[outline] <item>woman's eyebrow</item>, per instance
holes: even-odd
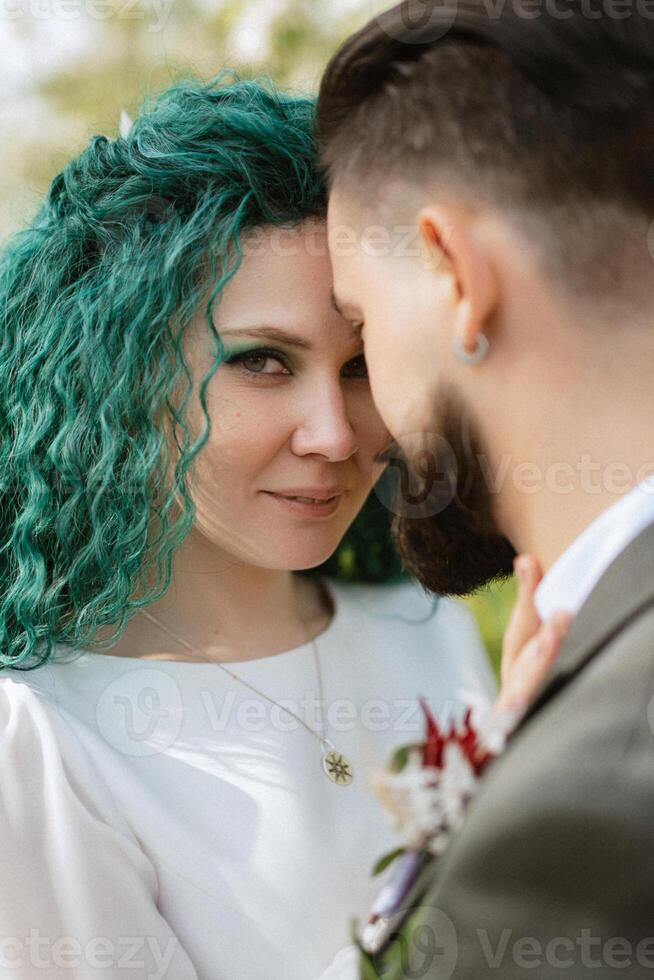
[[[233,336],[241,336],[264,337],[271,340],[275,340],[286,345],[308,350],[312,349],[311,343],[301,336],[273,326],[262,325],[261,326],[229,330],[230,331],[219,330],[220,337]]]
[[[249,336],[259,338],[264,338],[286,344],[288,346],[309,351],[313,349],[312,344],[302,336],[277,327],[265,325],[229,330],[219,330],[220,337],[237,336]],[[360,341],[360,330],[353,330],[352,337],[353,341]]]

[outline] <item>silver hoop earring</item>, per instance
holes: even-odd
[[[453,351],[458,360],[464,363],[471,364],[477,364],[482,362],[487,356],[490,346],[488,339],[483,333],[477,334],[477,345],[476,350],[472,353],[468,352],[458,338],[455,338],[453,345]]]

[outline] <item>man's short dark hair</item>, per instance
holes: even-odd
[[[330,61],[322,82],[317,114],[317,136],[329,183],[350,186],[360,200],[394,175],[419,182],[438,180],[469,196],[509,211],[542,246],[544,263],[578,288],[590,287],[595,292],[602,282],[614,292],[631,264],[647,258],[647,228],[654,214],[654,21],[648,17],[643,0],[589,0],[405,0],[350,37]]]

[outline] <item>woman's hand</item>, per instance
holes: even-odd
[[[501,669],[501,690],[494,710],[514,713],[523,711],[533,698],[555,659],[572,618],[569,613],[556,613],[547,623],[541,623],[534,602],[534,593],[542,577],[542,571],[536,559],[523,554],[516,559],[515,567],[518,580],[518,596],[503,641]]]

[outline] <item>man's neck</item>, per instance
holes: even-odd
[[[544,475],[543,485],[538,493],[526,494],[512,486],[509,493],[504,495],[500,505],[507,518],[501,522],[518,553],[534,555],[538,559],[545,575],[554,563],[597,518],[654,471],[654,450],[650,466],[641,461],[632,465],[622,460],[618,463],[595,467],[591,472],[571,463],[559,465],[557,480],[547,481],[547,467],[541,468]]]

